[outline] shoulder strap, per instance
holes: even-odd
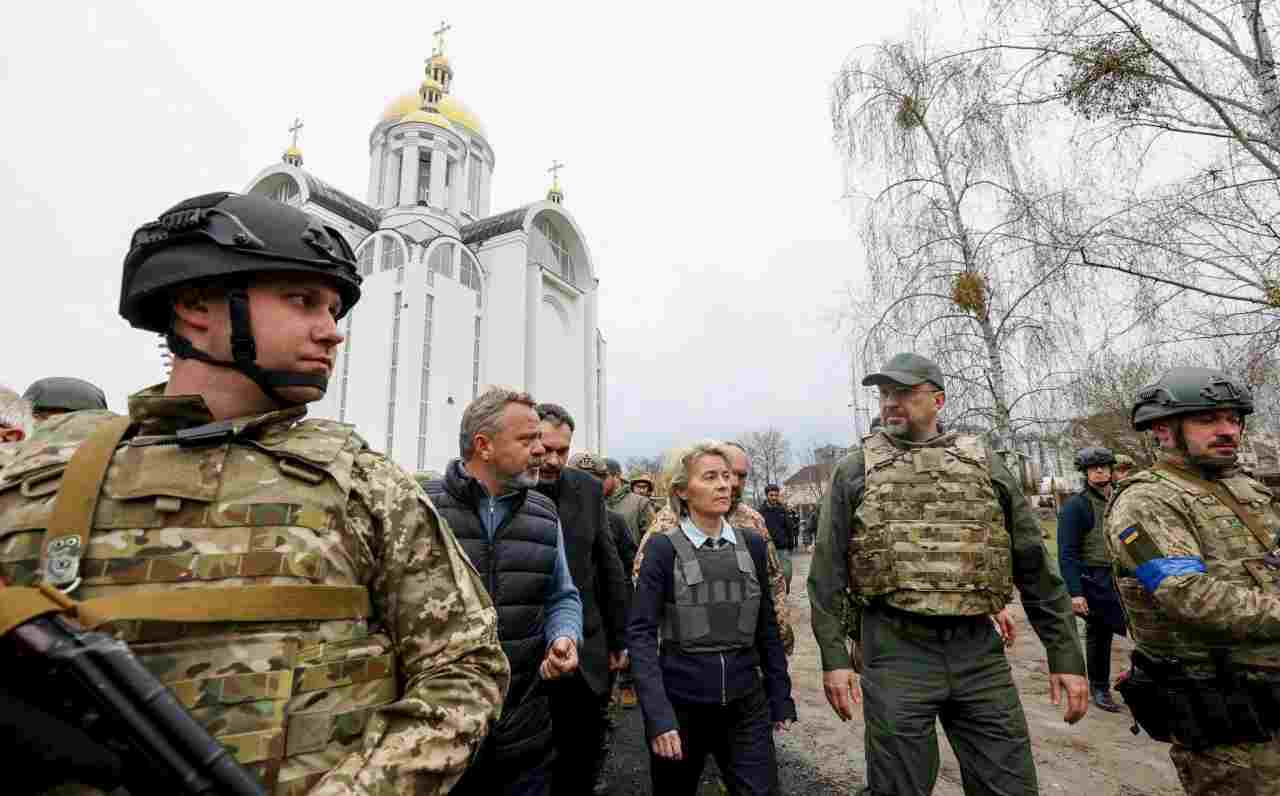
[[[1203,479],[1184,470],[1174,467],[1166,462],[1160,462],[1152,468],[1174,480],[1182,480],[1216,497],[1233,512],[1250,531],[1266,551],[1271,552],[1276,548],[1276,540],[1268,533],[1266,528],[1257,517],[1247,512],[1231,492],[1219,483]]]
[[[678,562],[682,568],[686,584],[692,586],[703,582],[703,573],[694,548],[682,529],[678,525],[668,536],[675,550]]]
[[[77,450],[68,463],[53,509],[41,551],[39,570],[42,583],[68,592],[78,585],[81,559],[87,546],[90,529],[102,485],[115,450],[132,424],[129,416],[114,417],[95,430]]]

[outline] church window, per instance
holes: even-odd
[[[454,278],[453,266],[454,244],[450,243],[442,243],[432,253],[429,264],[429,270],[438,273],[449,278]]]
[[[418,185],[418,195],[417,200],[418,204],[425,205],[429,203],[430,180],[431,164],[431,153],[429,149],[424,153],[420,154],[419,160]]]
[[[539,232],[542,240],[537,242],[542,244],[536,248],[543,249],[534,254],[539,257],[540,264],[557,273],[564,279],[572,284],[576,284],[574,263],[568,242],[555,226],[544,218],[540,218],[534,228]]]
[[[349,371],[351,352],[353,318],[354,312],[349,310],[346,319],[346,329],[344,335],[345,340],[342,349],[342,355],[343,359],[341,375],[340,403],[339,412],[339,422],[345,422],[349,380]]]
[[[481,172],[484,163],[472,153],[469,157],[468,180],[468,206],[472,215],[478,217],[480,213],[480,194]]]
[[[417,456],[417,470],[426,470],[426,458],[428,431],[429,409],[429,393],[434,296],[429,293],[425,295],[424,314],[424,331],[419,416],[419,430]]]
[[[445,174],[445,185],[446,189],[451,188],[454,182],[457,163],[455,159],[449,158],[447,162]]]
[[[480,357],[481,335],[481,319],[478,315],[474,320],[473,368],[472,395],[473,401],[478,395],[478,390],[480,374]]]
[[[462,284],[468,287],[472,286],[474,268],[468,257],[464,256],[460,260],[459,280]]]
[[[404,268],[404,252],[403,248],[398,241],[389,236],[382,236],[382,242],[381,271]]]
[[[361,250],[359,257],[359,270],[362,275],[367,276],[373,273],[374,267],[376,244],[376,238],[371,238],[364,246]]]
[[[388,401],[385,451],[386,455],[391,456],[394,438],[399,342],[402,300],[402,291],[396,291],[394,295],[394,302],[392,324],[391,355],[389,377]]]
[[[279,182],[273,193],[272,198],[283,203],[296,204],[300,194],[297,184],[293,179],[284,179]]]
[[[400,150],[387,153],[386,174],[387,206],[397,206],[400,202],[399,198],[401,174],[402,154]]]

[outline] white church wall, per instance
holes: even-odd
[[[538,308],[536,379],[537,390],[534,396],[541,402],[557,403],[567,409],[574,418],[577,429],[575,436],[580,446],[591,441],[585,436],[588,422],[584,406],[585,385],[581,354],[584,330],[583,303],[580,297],[570,295],[559,289],[544,275],[543,282],[543,295]]]
[[[525,248],[522,233],[513,233],[487,241],[478,256],[487,276],[486,287],[486,304],[487,328],[482,349],[486,367],[482,386],[499,385],[516,389],[528,389],[524,371],[526,339],[524,325],[526,288],[524,275],[525,269]]]

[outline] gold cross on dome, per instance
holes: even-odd
[[[295,117],[295,119],[289,130],[292,135],[292,145],[295,149],[297,147],[298,135],[299,131],[305,126],[299,117]]]
[[[553,160],[553,164],[551,168],[548,169],[548,172],[553,174],[554,179],[558,180],[558,172],[565,167],[565,164],[556,160]]]
[[[447,24],[444,20],[441,20],[440,27],[433,32],[435,42],[433,55],[444,55],[444,37],[447,32],[451,30],[451,25]]]

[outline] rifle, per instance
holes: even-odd
[[[22,693],[40,694],[39,711],[50,713],[119,757],[123,780],[113,796],[139,796],[151,793],[196,796],[266,796],[266,789],[181,706],[170,690],[142,665],[125,643],[103,633],[87,631],[63,616],[45,615],[19,625],[8,634],[7,681],[24,683]]]

